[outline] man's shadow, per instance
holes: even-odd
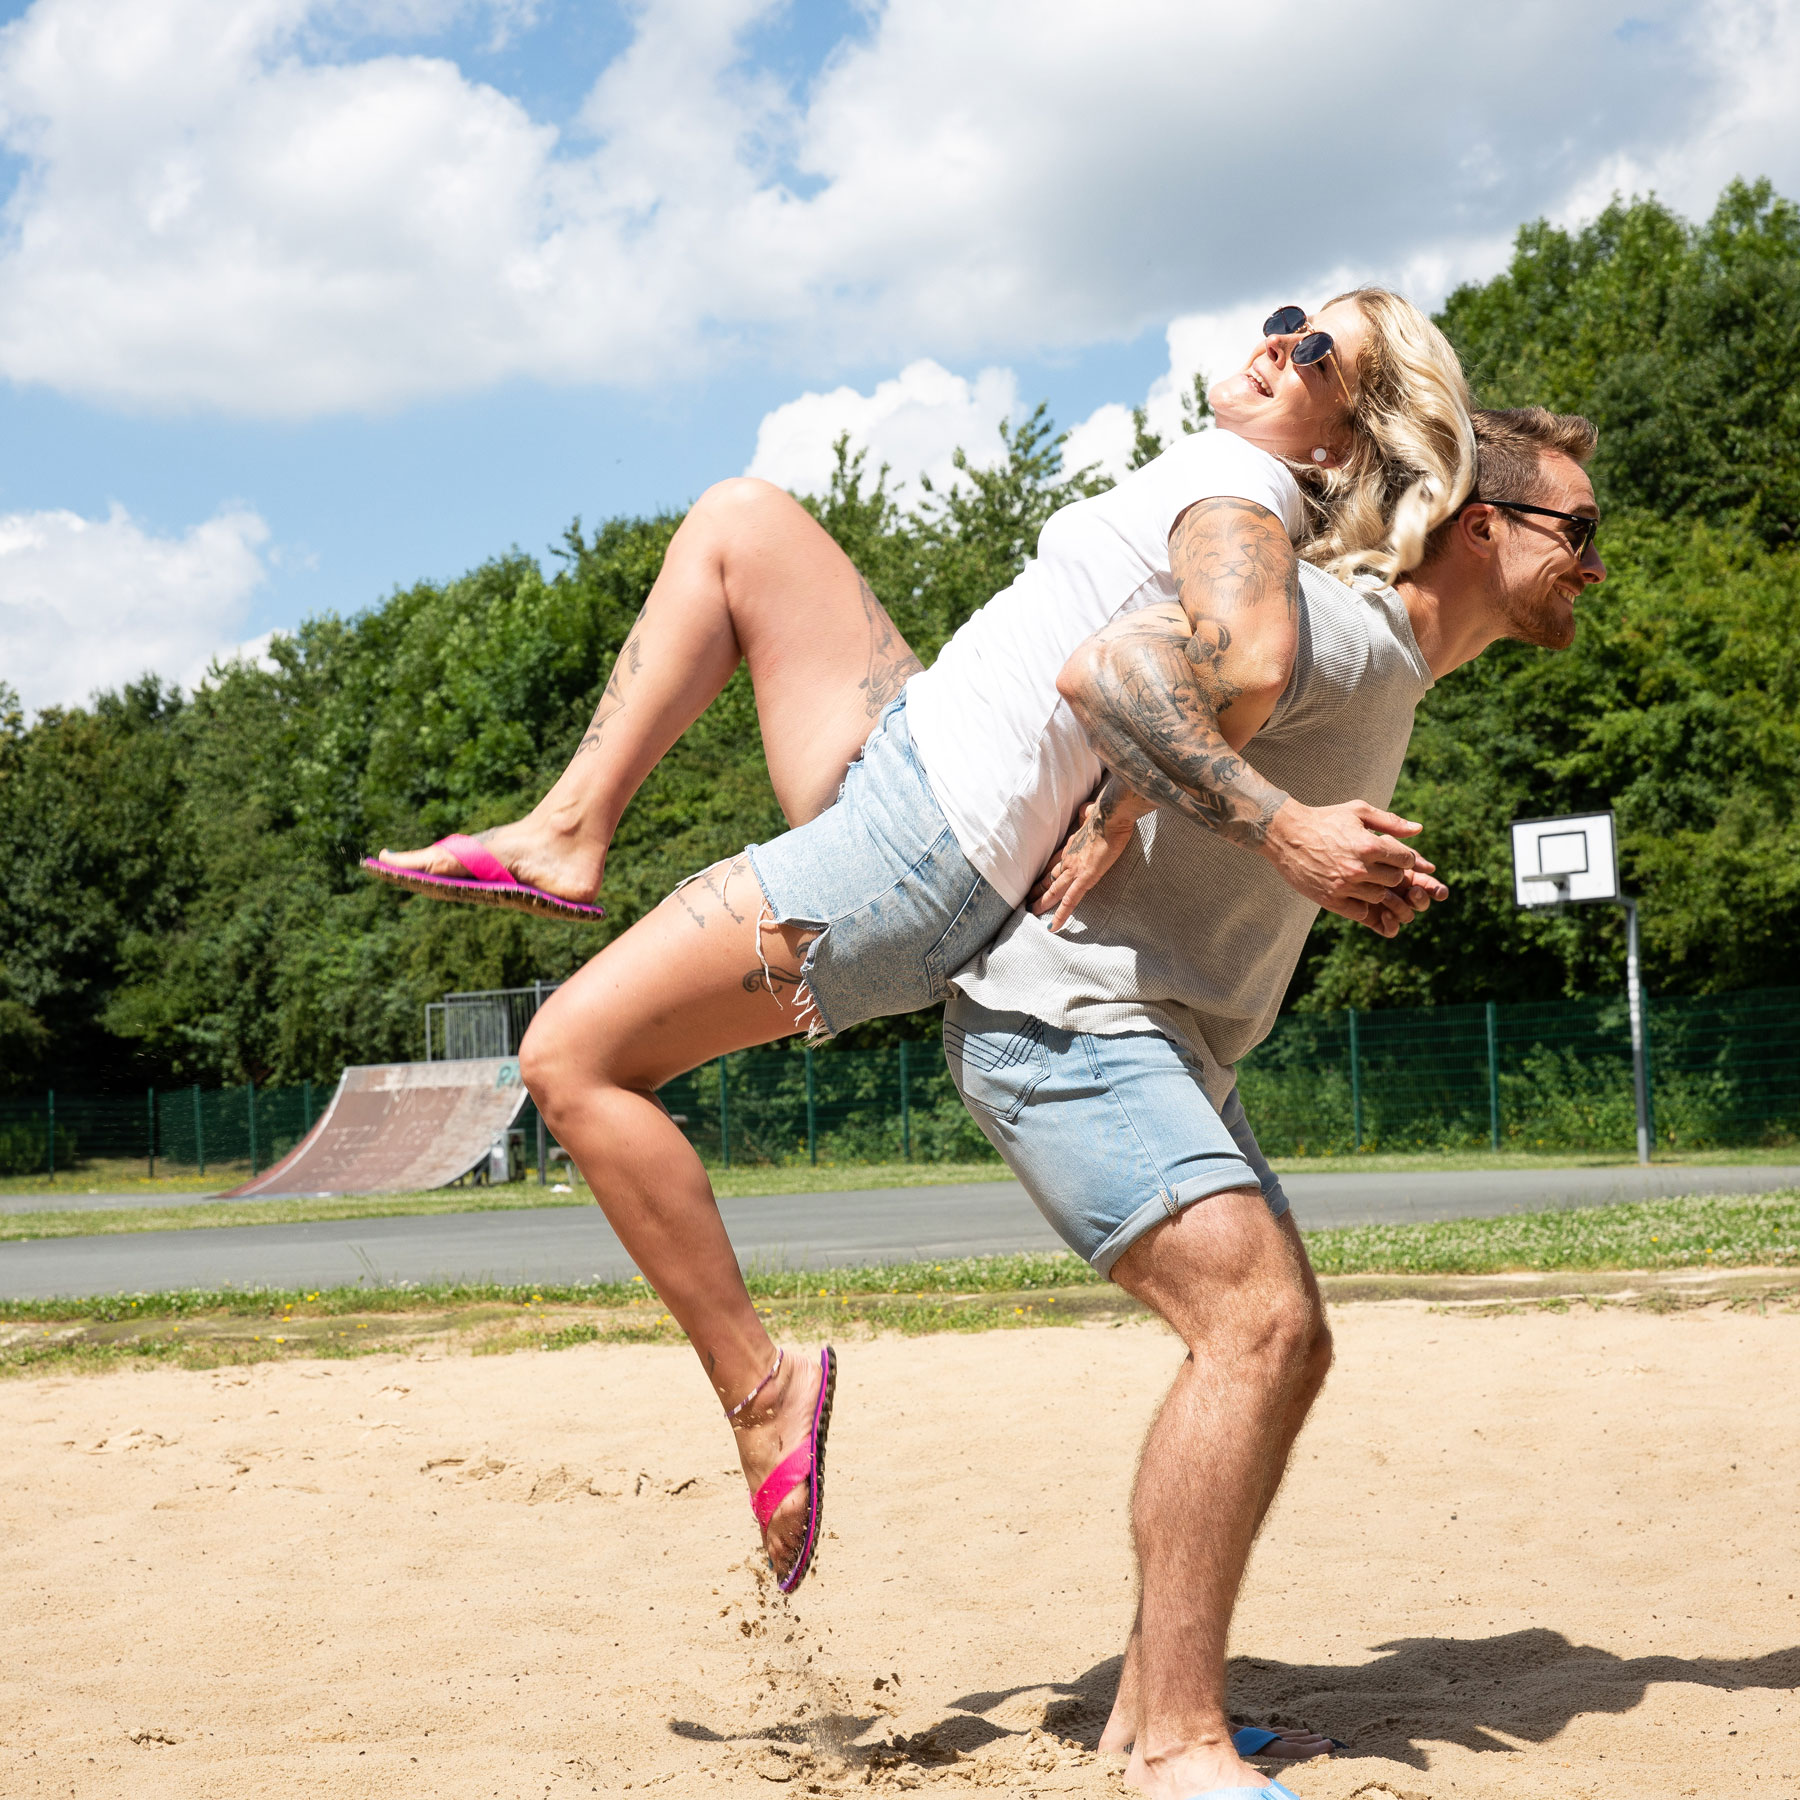
[[[1622,1657],[1547,1629],[1534,1628],[1487,1638],[1410,1638],[1379,1645],[1371,1661],[1345,1664],[1294,1664],[1244,1657],[1231,1660],[1228,1689],[1235,1723],[1310,1728],[1346,1740],[1352,1754],[1371,1754],[1424,1769],[1426,1743],[1453,1743],[1474,1751],[1515,1749],[1519,1743],[1546,1743],[1584,1713],[1624,1714],[1639,1705],[1651,1683],[1687,1683],[1727,1690],[1800,1687],[1800,1645],[1749,1658]],[[1035,1684],[962,1696],[937,1736],[955,1733],[958,1713],[969,1724],[1021,1694],[1049,1691],[1043,1726],[1057,1735],[1094,1749],[1116,1695],[1122,1658],[1110,1657],[1071,1682]]]

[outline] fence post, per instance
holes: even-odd
[[[258,1172],[257,1116],[255,1083],[251,1081],[246,1083],[250,1171],[253,1179]]]
[[[1352,1104],[1353,1148],[1360,1152],[1363,1138],[1361,1080],[1357,1010],[1352,1007],[1347,1009]]]
[[[199,1175],[204,1176],[205,1170],[203,1115],[201,1092],[197,1082],[192,1091],[197,1171]]]
[[[1501,1150],[1501,1121],[1497,1050],[1497,1008],[1495,1002],[1486,1003],[1486,1029],[1490,1122],[1491,1148],[1495,1154]]]
[[[47,1166],[49,1179],[53,1181],[55,1176],[55,1121],[54,1090],[50,1088],[47,1092]]]
[[[899,1047],[900,1102],[902,1133],[903,1160],[911,1162],[910,1126],[910,1111],[908,1045],[903,1041]]]
[[[816,1099],[815,1086],[814,1053],[809,1045],[803,1050],[807,1120],[807,1133],[809,1160],[812,1164],[817,1165]]]
[[[730,1168],[729,1129],[729,1095],[726,1059],[722,1056],[719,1060],[720,1119],[722,1162],[725,1168]]]
[[[154,1086],[147,1087],[147,1159],[148,1167],[147,1178],[153,1180],[155,1176],[156,1148],[156,1108]]]

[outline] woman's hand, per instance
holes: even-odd
[[[1028,905],[1039,915],[1054,912],[1050,929],[1061,929],[1085,895],[1092,891],[1125,848],[1138,819],[1153,807],[1112,776],[1107,777],[1095,799],[1084,806],[1080,822],[1041,876],[1028,897]]]

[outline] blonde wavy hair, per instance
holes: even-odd
[[[1428,536],[1462,504],[1474,486],[1476,450],[1468,385],[1454,350],[1438,328],[1408,300],[1380,287],[1363,287],[1336,296],[1333,301],[1355,304],[1369,327],[1369,340],[1357,367],[1349,419],[1353,446],[1342,466],[1327,470],[1299,464],[1295,471],[1309,506],[1298,554],[1343,579],[1368,571],[1389,582],[1423,561]]]

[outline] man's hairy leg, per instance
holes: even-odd
[[[1130,1672],[1121,1688],[1136,1687],[1130,1782],[1157,1800],[1176,1800],[1211,1786],[1260,1785],[1260,1779],[1233,1751],[1225,1705],[1225,1646],[1230,1617],[1254,1535],[1279,1485],[1289,1450],[1329,1364],[1329,1342],[1315,1285],[1291,1223],[1273,1222],[1257,1189],[1213,1195],[1148,1233],[1115,1264],[1113,1279],[1166,1318],[1190,1351],[1146,1441],[1132,1506],[1141,1575],[1141,1602]]]
[[[591,900],[600,886],[607,851],[625,806],[653,767],[720,692],[742,660],[750,670],[772,785],[789,824],[804,823],[829,804],[880,713],[920,664],[851,562],[803,507],[772,484],[742,478],[710,488],[676,530],[649,598],[621,648],[592,719],[562,776],[525,819],[478,835],[514,876],[571,900]],[[383,852],[399,866],[455,875],[459,867],[446,851]]]
[[[1311,1343],[1312,1366],[1309,1379],[1294,1388],[1286,1415],[1271,1436],[1267,1478],[1253,1532],[1259,1534],[1282,1480],[1294,1444],[1328,1371],[1331,1354],[1329,1333],[1321,1329]],[[1114,1704],[1097,1748],[1103,1751],[1126,1752],[1135,1742],[1141,1712],[1140,1675],[1142,1648],[1141,1603],[1130,1630]],[[1299,1761],[1328,1752],[1332,1745],[1327,1735],[1305,1730],[1282,1731],[1279,1742],[1260,1754],[1266,1759]],[[1305,1272],[1306,1291],[1317,1299],[1316,1283],[1290,1214],[1279,1222]],[[1322,1325],[1322,1302],[1317,1309]]]

